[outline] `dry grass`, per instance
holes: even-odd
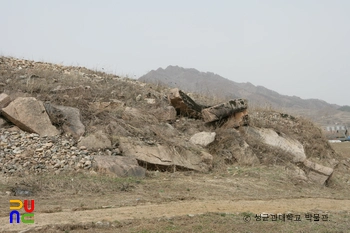
[[[337,158],[338,155],[336,154],[329,144],[328,141],[322,131],[310,121],[304,118],[299,117],[295,117],[291,115],[274,111],[268,110],[258,110],[251,113],[250,117],[252,125],[257,127],[270,128],[274,129],[278,133],[283,133],[286,135],[299,141],[303,144],[307,157],[325,159]]]
[[[342,158],[346,159],[350,159],[350,142],[343,142],[341,143],[333,143],[331,144],[334,149],[342,156]]]
[[[301,222],[293,221],[257,221],[254,213],[230,214],[222,213],[209,213],[201,215],[193,216],[188,216],[169,218],[134,220],[107,222],[84,224],[74,224],[51,227],[47,227],[36,232],[68,232],[74,233],[83,232],[117,232],[143,233],[170,232],[177,233],[188,232],[204,232],[208,233],[221,232],[235,232],[239,233],[258,232],[283,232],[281,233],[308,232],[326,233],[337,232],[347,232],[350,226],[349,223],[350,217],[350,213],[333,213],[329,214],[330,221],[311,222],[301,218]],[[243,220],[247,216],[251,217],[250,223]],[[298,213],[304,218],[305,213]]]

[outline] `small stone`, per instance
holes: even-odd
[[[91,166],[91,161],[86,161],[85,164],[85,166]]]
[[[61,142],[62,146],[64,146],[69,145],[69,141],[67,141],[65,140]]]
[[[86,150],[87,149],[86,146],[80,146],[79,149],[82,150]]]
[[[14,150],[13,151],[14,154],[19,154],[23,152],[24,151],[19,149],[21,148],[17,148]]]
[[[136,97],[136,101],[140,101],[142,98],[141,94],[140,94]]]
[[[156,100],[151,98],[145,98],[146,103],[151,104],[155,104],[156,102]]]
[[[58,168],[61,167],[61,163],[59,162],[55,164],[54,167],[54,168]]]
[[[53,145],[54,144],[50,142],[45,144],[45,148],[49,148],[48,149],[52,147]]]

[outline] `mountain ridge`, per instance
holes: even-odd
[[[167,86],[175,88],[176,87],[188,92],[193,92],[206,95],[218,97],[224,99],[244,98],[248,100],[251,106],[258,107],[270,107],[283,110],[284,111],[307,117],[321,125],[335,124],[340,122],[343,124],[350,124],[350,116],[349,112],[339,111],[340,105],[335,104],[331,104],[323,100],[317,99],[303,99],[297,96],[292,96],[284,95],[260,85],[256,86],[250,82],[240,83],[230,80],[212,72],[202,72],[192,68],[186,68],[170,65],[164,69],[160,68],[153,70],[142,76],[138,80],[144,82]],[[331,115],[325,118],[324,115]],[[332,115],[337,116],[332,119]]]

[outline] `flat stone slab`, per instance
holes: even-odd
[[[212,165],[212,155],[204,151],[198,151],[198,153],[195,153],[190,150],[184,150],[180,153],[177,151],[167,146],[159,144],[151,146],[143,142],[136,139],[128,138],[124,137],[120,137],[119,141],[121,150],[122,150],[124,156],[135,158],[139,161],[149,164],[158,165],[169,167],[176,167],[205,172],[209,171]]]
[[[145,175],[146,169],[143,169],[145,168],[139,166],[137,160],[134,158],[127,157],[121,156],[94,156],[96,164],[94,166],[95,170],[96,170],[101,173],[109,174],[113,174],[119,177],[126,177],[130,176],[135,177],[144,177]]]
[[[253,137],[256,139],[261,141],[261,142],[287,152],[288,152],[293,155],[293,161],[294,163],[298,162],[302,162],[306,159],[306,155],[302,144],[298,141],[294,139],[284,136],[283,137],[277,134],[273,129],[263,128],[247,127],[249,136]]]

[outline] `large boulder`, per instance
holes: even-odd
[[[223,128],[227,129],[230,128],[237,128],[241,126],[245,126],[249,125],[249,120],[248,111],[246,108],[245,110],[238,112],[235,113],[229,117],[228,117],[227,121],[220,127]]]
[[[294,156],[293,157],[293,161],[291,161],[295,163],[299,162],[303,162],[306,158],[306,155],[303,146],[300,142],[285,135],[280,135],[272,129],[265,128],[247,127],[247,132],[249,137],[252,137],[257,140],[262,142],[263,143],[273,147],[289,153]]]
[[[196,154],[193,147],[191,151],[190,149],[183,149],[180,153],[174,149],[168,146],[158,144],[151,146],[143,142],[136,139],[128,138],[124,137],[120,137],[119,141],[121,150],[123,151],[123,155],[129,157],[136,158],[139,162],[143,164],[168,168],[171,170],[175,168],[182,169],[187,169],[199,171],[203,172],[207,172],[212,166],[212,155],[201,150],[198,150]]]
[[[331,177],[332,175],[334,170],[332,168],[324,166],[308,160],[307,159],[303,161],[303,165],[305,166],[308,173],[308,178],[312,181],[321,185],[326,184]]]
[[[224,158],[227,163],[237,163],[243,166],[252,166],[259,165],[260,163],[259,159],[256,155],[252,149],[243,139],[240,134],[237,130],[230,128],[232,129],[223,129],[218,131],[215,142],[209,145],[209,150],[212,154],[216,154]]]
[[[309,180],[315,183],[322,185],[327,184],[333,173],[333,169],[329,167],[324,166],[311,161],[307,159],[303,146],[300,142],[294,139],[290,138],[285,135],[280,135],[271,129],[247,127],[248,136],[249,136],[261,141],[261,142],[273,147],[289,153],[293,157],[291,162],[298,164],[302,167],[306,174]],[[303,173],[302,176],[306,176]]]
[[[84,146],[85,147],[88,149],[94,149],[92,150],[100,149],[111,148],[112,146],[112,144],[110,140],[107,136],[107,135],[102,132],[102,130],[100,130],[86,137],[82,138],[80,142],[78,143],[78,147]]]
[[[136,159],[134,158],[127,157],[121,156],[96,156],[94,157],[96,162],[94,166],[95,170],[96,170],[101,173],[109,174],[113,174],[119,177],[133,176],[134,177],[144,177],[145,175],[146,169],[143,168],[139,166]]]
[[[13,101],[5,108],[2,109],[3,116],[23,130],[26,131],[39,134],[41,136],[47,135],[48,136],[54,136],[60,133],[52,124],[48,115],[42,102],[37,100],[33,97],[18,97]]]
[[[168,95],[168,98],[169,104],[173,106],[176,110],[178,114],[185,116],[196,118],[202,118],[201,113],[202,109],[209,107],[207,106],[206,106],[198,104],[182,91],[177,88],[173,88],[175,89],[171,89]]]
[[[205,122],[206,123],[217,121],[228,117],[233,115],[238,112],[242,112],[248,108],[248,101],[244,99],[232,99],[234,100],[230,100],[227,102],[220,104],[201,110],[202,115]],[[242,118],[244,114],[242,116],[236,117],[238,118]]]
[[[199,145],[205,147],[207,146],[215,140],[216,133],[214,132],[201,132],[196,134],[195,134],[190,138],[190,142],[194,144]]]
[[[62,126],[63,131],[68,134],[72,135],[73,137],[77,139],[81,137],[85,132],[85,126],[82,124],[80,110],[76,108],[72,107],[62,106],[52,104],[48,102],[47,101],[44,105],[44,106],[49,116],[51,121],[53,124]]]

